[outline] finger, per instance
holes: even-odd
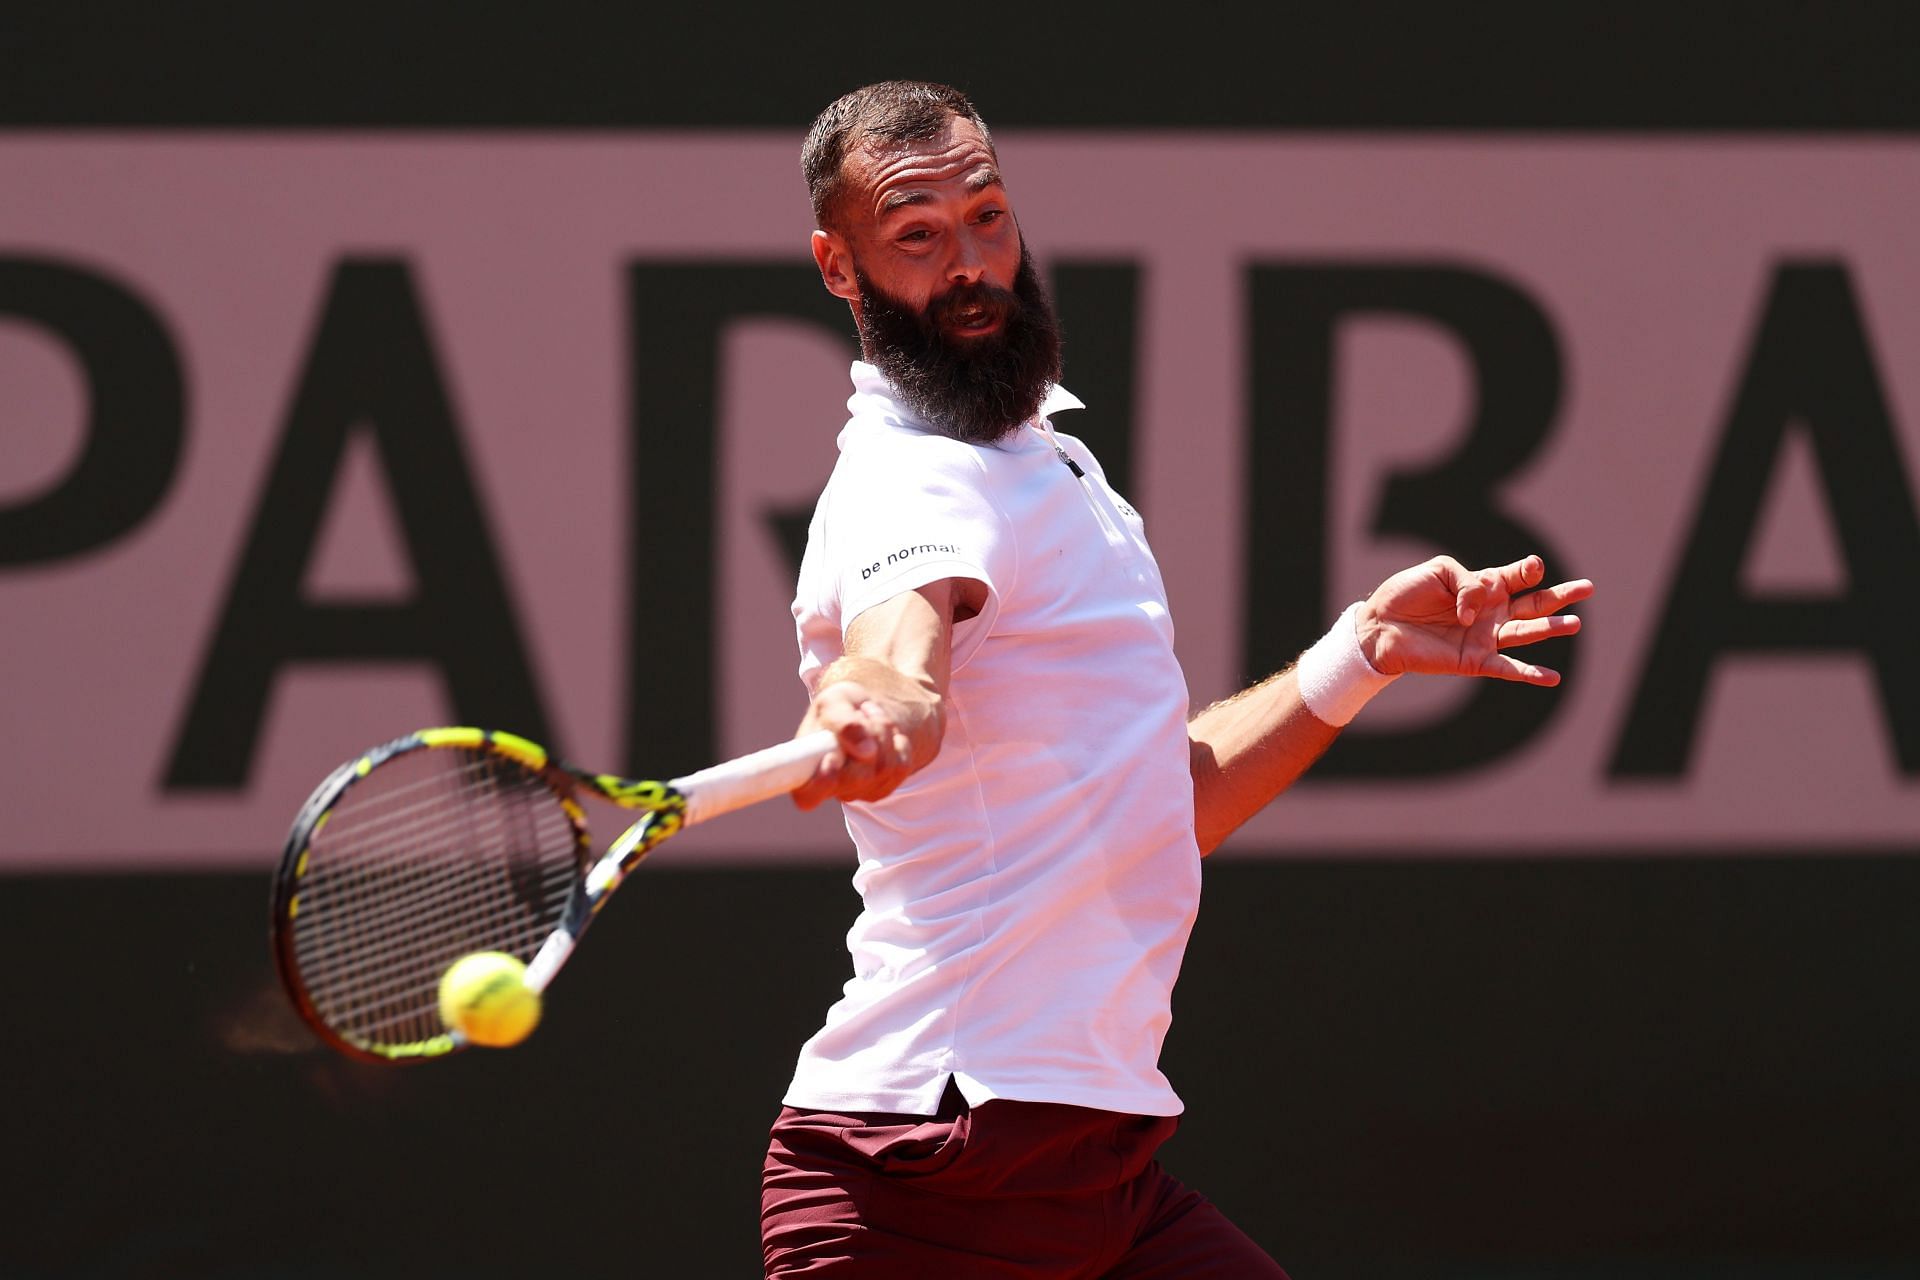
[[[1439,579],[1441,585],[1452,589],[1455,595],[1456,616],[1460,618],[1462,625],[1470,625],[1481,604],[1485,586],[1483,575],[1472,572],[1452,556],[1440,555],[1432,558],[1424,567]]]
[[[875,777],[866,780],[858,787],[856,793],[846,795],[842,798],[864,802],[872,802],[883,800],[893,792],[897,785],[896,781],[887,778]]]
[[[1544,577],[1544,561],[1538,555],[1529,555],[1523,559],[1501,567],[1479,571],[1472,576],[1472,581],[1459,591],[1456,598],[1456,614],[1461,626],[1471,626],[1481,611],[1493,602],[1512,597],[1538,584]]]
[[[870,700],[860,706],[863,754],[848,758],[832,780],[830,795],[842,801],[869,802],[881,799],[890,794],[905,776],[905,735],[885,720],[884,709],[876,702]]]
[[[833,795],[844,766],[844,758],[837,750],[827,752],[809,780],[791,793],[794,804],[803,811],[811,810]]]
[[[1544,561],[1539,555],[1530,555],[1520,560],[1491,571],[1497,578],[1500,585],[1511,595],[1537,586],[1544,578]]]
[[[898,786],[910,773],[911,742],[903,731],[890,729],[876,739],[878,750],[874,759],[865,768],[859,780],[860,799],[871,800],[883,798]]]
[[[1493,590],[1485,574],[1476,574],[1458,588],[1456,594],[1456,618],[1462,627],[1471,627],[1482,609],[1488,602]]]
[[[879,744],[873,731],[866,719],[854,719],[837,727],[836,732],[841,749],[850,760],[865,762],[873,760],[878,754]]]
[[[893,777],[896,784],[907,761],[910,745],[904,733],[891,719],[886,708],[879,701],[870,699],[862,703],[859,709],[871,747],[871,755],[864,759],[863,767],[876,775]],[[862,795],[863,799],[878,798]]]
[[[1544,616],[1591,597],[1595,589],[1591,580],[1581,579],[1538,590],[1517,598],[1512,602],[1511,616],[1515,618],[1530,619]]]
[[[896,770],[872,768],[863,768],[849,771],[840,781],[836,794],[842,801],[871,802],[886,798],[897,786],[903,776]]]
[[[1560,683],[1561,677],[1558,671],[1514,659],[1503,654],[1495,654],[1487,659],[1478,673],[1483,676],[1542,687],[1552,687]]]
[[[1575,634],[1580,630],[1582,623],[1577,615],[1556,615],[1538,619],[1511,620],[1501,625],[1495,632],[1495,645],[1502,649],[1530,644],[1550,638]]]

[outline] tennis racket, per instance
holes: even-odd
[[[541,746],[505,732],[462,727],[422,730],[387,743],[336,769],[307,800],[293,825],[274,883],[271,932],[277,968],[297,1010],[327,1044],[357,1059],[399,1063],[439,1058],[468,1047],[464,1036],[441,1023],[437,992],[443,974],[458,958],[477,951],[503,951],[527,962],[526,983],[544,992],[611,894],[649,851],[683,828],[791,791],[809,778],[836,740],[825,730],[666,782],[589,773],[552,758]],[[581,798],[599,797],[641,815],[596,861]]]

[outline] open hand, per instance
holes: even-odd
[[[1538,589],[1546,574],[1542,557],[1532,555],[1502,567],[1473,571],[1444,555],[1392,575],[1361,606],[1356,621],[1359,644],[1368,661],[1383,674],[1419,673],[1482,676],[1551,687],[1561,680],[1558,672],[1512,658],[1502,651],[1579,631],[1580,618],[1559,611],[1593,595],[1594,583],[1584,579]]]

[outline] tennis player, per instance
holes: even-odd
[[[1561,609],[1593,591],[1584,580],[1545,589],[1538,556],[1475,572],[1444,556],[1393,575],[1285,671],[1192,717],[1161,578],[1140,520],[1081,442],[1052,425],[1081,402],[1060,386],[1060,340],[982,119],[966,96],[946,86],[892,81],[835,101],[813,124],[801,157],[818,227],[810,242],[825,288],[848,302],[863,345],[835,468],[815,512],[793,606],[810,705],[801,730],[832,729],[841,744],[795,797],[803,807],[843,801],[864,906],[848,936],[854,974],[799,1058],[763,1172],[763,1248],[769,1276],[1246,1279],[1285,1272],[1208,1201],[1172,1178],[1154,1159],[1183,1105],[1158,1065],[1174,985],[1199,901],[1201,857],[1304,772],[1375,692],[1406,672],[1479,676],[1552,686],[1559,676],[1503,651],[1579,628]]]

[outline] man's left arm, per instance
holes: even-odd
[[[1580,619],[1559,611],[1592,595],[1594,584],[1583,579],[1541,589],[1545,563],[1536,555],[1499,568],[1473,571],[1444,555],[1396,574],[1343,615],[1332,631],[1286,670],[1196,715],[1189,725],[1196,831],[1201,853],[1208,853],[1307,770],[1371,696],[1401,673],[1480,676],[1550,687],[1559,683],[1559,673],[1509,656],[1503,651],[1579,631]]]

